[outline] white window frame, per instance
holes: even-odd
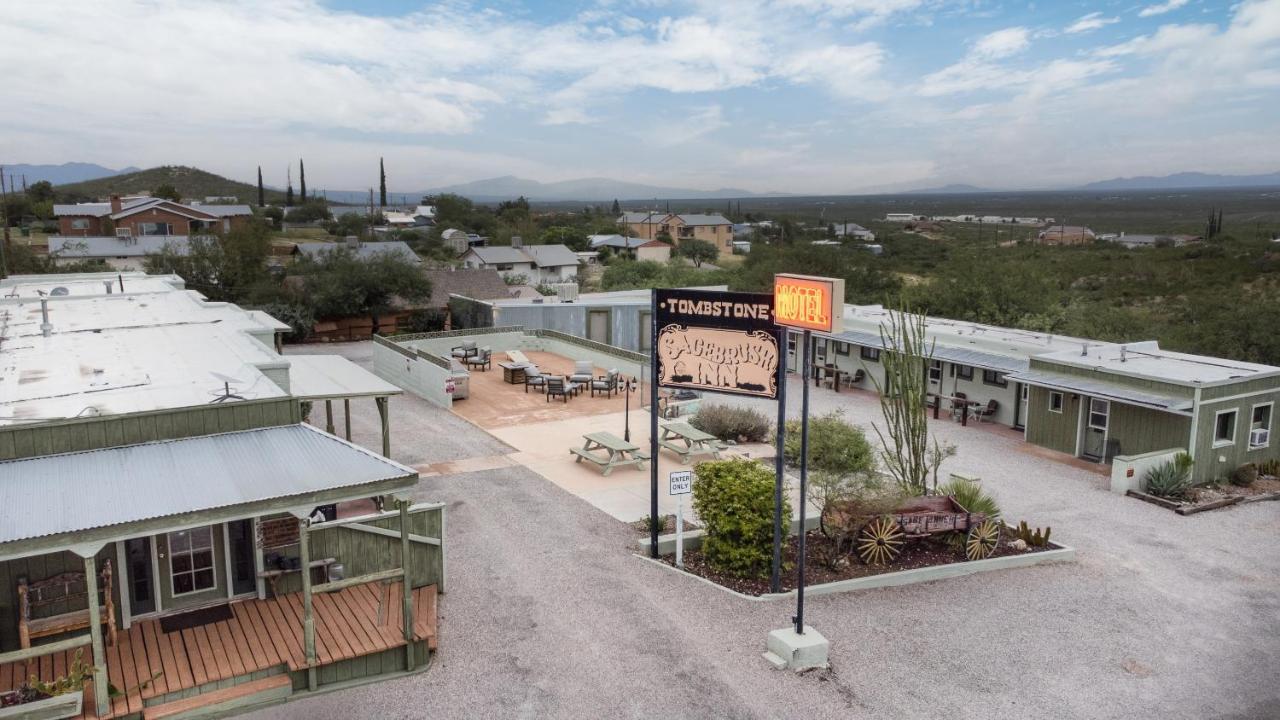
[[[178,598],[212,591],[217,589],[218,585],[217,575],[216,540],[213,526],[201,526],[186,530],[166,533],[166,548],[168,557],[171,598]],[[193,557],[197,549],[192,543],[187,550],[175,552],[173,548],[173,536],[179,532],[185,532],[190,535],[201,530],[208,530],[209,538],[208,550],[210,554],[210,563],[208,568],[212,576],[212,586],[197,588],[195,578],[197,571],[192,563],[192,569],[180,573],[175,571],[173,566],[174,560],[180,553]],[[179,593],[176,589],[175,579],[179,574],[192,576],[192,591]],[[205,550],[203,546],[198,550]]]
[[[1250,437],[1254,429],[1253,424],[1253,417],[1259,407],[1268,407],[1267,422],[1265,428],[1257,428],[1267,430],[1268,438],[1266,443],[1255,445],[1250,441],[1248,447],[1250,451],[1269,448],[1271,431],[1274,424],[1274,402],[1257,403],[1251,407],[1249,429]]]
[[[1049,395],[1048,410],[1053,413],[1060,414],[1064,414],[1065,402],[1065,395],[1063,392],[1055,391],[1050,391]],[[1054,409],[1054,401],[1055,395],[1058,400],[1057,409]]]
[[[934,359],[930,361],[930,365],[927,370],[929,384],[934,385],[940,385],[943,377],[943,361]]]
[[[1215,413],[1213,443],[1212,447],[1216,449],[1235,445],[1235,438],[1238,428],[1238,408],[1218,411]],[[1218,439],[1219,417],[1228,414],[1234,415],[1231,430],[1231,438],[1226,440]]]

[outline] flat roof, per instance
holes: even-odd
[[[1280,376],[1280,367],[1227,359],[1162,350],[1154,340],[1145,342],[1090,346],[1087,351],[1061,352],[1041,355],[1039,359],[1049,362],[1089,369],[1104,373],[1134,377],[1190,386],[1204,386],[1228,383],[1247,379]]]
[[[347,488],[355,488],[399,478],[416,478],[416,471],[307,425],[291,425],[190,438],[154,442],[0,462],[0,506],[10,509],[0,527],[0,550],[6,543],[154,519]]]
[[[1156,409],[1182,415],[1190,415],[1194,404],[1190,398],[1163,395],[1155,392],[1144,392],[1119,383],[1114,383],[1079,376],[1033,370],[1029,370],[1009,375],[1013,380],[1044,388],[1087,395]]]
[[[122,283],[124,293],[145,293],[181,290],[185,287],[185,281],[177,275],[151,275],[135,271],[123,272],[77,273],[30,275],[15,275],[0,281],[0,299],[38,297],[43,293],[48,296],[58,287],[66,288],[70,297],[106,295],[105,283],[109,281],[112,285],[111,294],[120,294]]]
[[[284,357],[290,363],[290,393],[301,400],[362,397],[385,397],[404,393],[401,388],[386,381],[343,357],[335,355],[289,355]]]
[[[491,303],[498,307],[549,306],[624,305],[638,305],[651,303],[651,289],[634,289],[616,291],[580,294],[573,302],[561,302],[557,296],[546,296],[543,302],[536,303],[531,301],[538,298],[527,299],[523,298],[495,300]],[[718,292],[728,291],[728,285],[718,285],[716,286],[702,286],[682,288],[688,290],[704,290]]]

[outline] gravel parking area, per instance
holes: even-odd
[[[1079,562],[970,576],[931,584],[809,599],[806,619],[832,641],[832,671],[799,675],[770,670],[760,656],[768,630],[786,625],[794,607],[786,602],[750,602],[632,556],[633,535],[625,526],[521,466],[422,479],[418,496],[448,502],[449,592],[441,599],[440,650],[435,666],[423,674],[297,701],[259,713],[259,717],[336,718],[732,717],[845,718],[855,717],[1280,718],[1280,691],[1273,680],[1280,663],[1280,503],[1262,503],[1186,517],[1107,492],[1103,476],[1030,453],[1015,433],[966,428],[942,420],[935,431],[961,448],[947,468],[977,475],[995,491],[1008,517],[1053,527],[1054,539],[1077,547]],[[879,411],[874,397],[815,390],[814,410],[838,402],[855,422],[867,422]],[[493,442],[472,426],[426,436],[458,448]],[[400,397],[391,403],[408,411],[418,406]]]

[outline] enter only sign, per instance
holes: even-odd
[[[673,496],[678,495],[691,494],[692,471],[674,471],[670,473],[669,480],[669,495]]]

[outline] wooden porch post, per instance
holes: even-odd
[[[411,670],[415,667],[414,638],[413,590],[411,578],[409,512],[410,501],[406,499],[399,502],[403,579],[403,633],[406,644],[406,670]]]
[[[333,415],[333,407],[331,399],[325,399],[326,421],[326,431],[330,434],[335,434],[335,429]]]
[[[351,441],[352,432],[351,428],[350,403],[350,398],[344,398],[344,410],[345,432],[345,439]]]
[[[390,458],[390,439],[389,422],[388,401],[388,397],[379,397],[375,399],[381,423],[382,439],[382,452],[385,457]]]
[[[95,556],[91,555],[84,558],[86,585],[88,597],[88,609],[90,616],[90,628],[92,657],[94,669],[93,683],[96,712],[99,717],[107,715],[109,709],[108,678],[100,619],[100,610],[98,598],[98,575]]]
[[[308,688],[313,691],[317,689],[317,681],[315,633],[311,579],[309,537],[309,519],[299,519],[299,540],[300,558],[302,569],[302,586],[304,617],[304,649],[307,666]]]

